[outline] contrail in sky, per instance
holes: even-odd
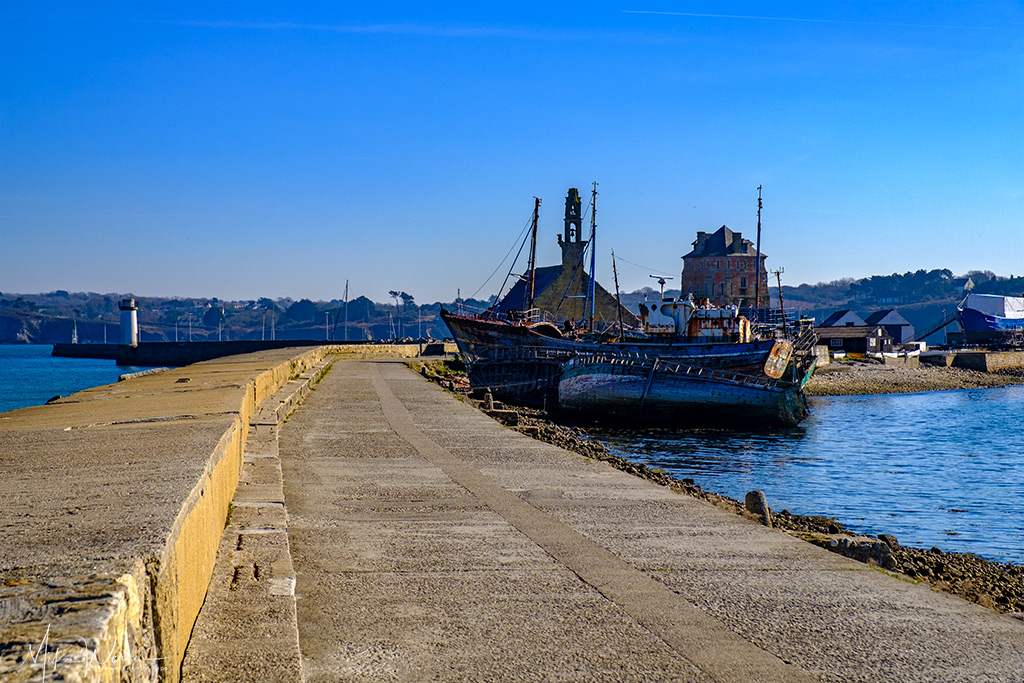
[[[216,28],[262,30],[298,30],[332,32],[346,34],[382,34],[417,35],[433,37],[467,38],[496,37],[537,40],[571,40],[606,39],[605,35],[584,32],[486,26],[450,26],[405,24],[326,24],[283,22],[237,21],[206,21],[192,20],[170,22],[175,24],[203,28]]]
[[[991,30],[997,28],[989,26],[967,26],[895,23],[831,19],[788,17],[779,17],[748,15],[709,14],[701,13],[691,13],[667,11],[632,10],[621,10],[625,13],[707,18],[743,19],[816,23],[849,24],[896,27],[919,28],[964,29],[972,29]]]

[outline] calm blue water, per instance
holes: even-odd
[[[676,433],[637,432],[593,435],[620,456],[659,467],[679,478],[690,477],[704,488],[742,501],[749,490],[764,489],[770,508],[808,515],[819,514],[837,518],[853,530],[871,534],[891,533],[904,545],[973,553],[989,559],[1024,564],[1024,444],[1021,427],[1024,416],[1024,386],[891,395],[811,398],[812,415],[800,427],[773,433],[698,432]]]
[[[144,368],[117,366],[113,360],[55,358],[50,355],[53,347],[49,345],[0,345],[0,412],[46,403],[51,398],[58,395],[65,396],[84,389],[116,382],[121,374],[139,371]]]

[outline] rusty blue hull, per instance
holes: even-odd
[[[966,341],[971,344],[1006,344],[1019,345],[1024,344],[1024,297],[1012,297],[971,293],[956,309],[955,313],[957,321],[963,332]]]
[[[586,355],[570,359],[563,367],[558,386],[559,409],[587,419],[649,425],[746,427],[758,425],[775,426],[795,426],[807,416],[807,407],[800,383],[719,370],[657,359],[632,359],[603,355]]]
[[[685,361],[687,365],[760,374],[775,340],[760,340],[744,343],[727,341],[692,343],[681,341],[655,341],[639,340],[616,342],[602,342],[552,336],[538,332],[544,328],[457,315],[441,310],[441,316],[449,328],[465,362],[470,383],[475,388],[487,388],[504,399],[529,403],[553,402],[557,400],[559,379],[563,365],[570,359],[584,354],[602,354],[625,358],[659,358]]]

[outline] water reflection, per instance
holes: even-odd
[[[812,414],[800,427],[767,433],[695,430],[680,432],[646,430],[592,433],[618,454],[696,481],[706,488],[741,500],[748,490],[763,489],[773,509],[787,508],[796,513],[834,515],[854,529],[873,534],[894,533],[904,544],[969,552],[997,560],[1024,564],[1024,458],[1019,435],[1024,406],[1024,387],[870,396],[816,398],[811,400]]]

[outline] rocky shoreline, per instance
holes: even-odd
[[[412,367],[510,427],[533,437],[590,458],[603,461],[618,469],[682,493],[699,498],[726,510],[765,523],[827,549],[902,576],[905,580],[924,583],[1001,613],[1010,613],[1024,620],[1024,566],[989,561],[971,554],[946,552],[934,547],[928,550],[901,546],[896,538],[886,535],[876,538],[854,534],[833,517],[796,515],[784,510],[765,515],[749,510],[743,502],[705,490],[691,478],[677,479],[660,470],[616,456],[601,444],[588,438],[584,430],[533,408],[504,406],[470,398],[468,384],[441,361],[428,364],[410,363]],[[822,380],[815,395],[845,395],[861,393],[897,393],[966,387],[954,382],[964,372],[968,387],[985,387],[1024,383],[1023,375],[990,375],[952,368],[889,368],[879,367],[826,373],[811,380]],[[993,378],[996,382],[988,383],[974,375]],[[869,386],[876,391],[854,391]]]
[[[886,366],[876,361],[846,361],[832,363],[816,371],[805,387],[805,393],[809,396],[822,396],[908,393],[954,389],[999,387],[1024,383],[1024,369],[1009,370],[997,373],[987,373],[952,367],[922,365],[916,368]]]
[[[855,534],[832,517],[796,515],[783,510],[771,516],[773,526],[830,550],[902,575],[913,581],[925,583],[998,612],[1020,613],[1024,619],[1024,567],[989,561],[971,554],[944,552],[937,548],[927,550],[901,546],[892,535],[876,539]],[[705,490],[692,479],[677,479],[660,470],[613,455],[602,445],[587,438],[582,429],[552,421],[538,411],[517,406],[514,411],[519,417],[515,428],[539,439],[590,458],[604,461],[621,470],[706,501],[734,513],[760,520],[761,516],[747,510],[743,502]]]

